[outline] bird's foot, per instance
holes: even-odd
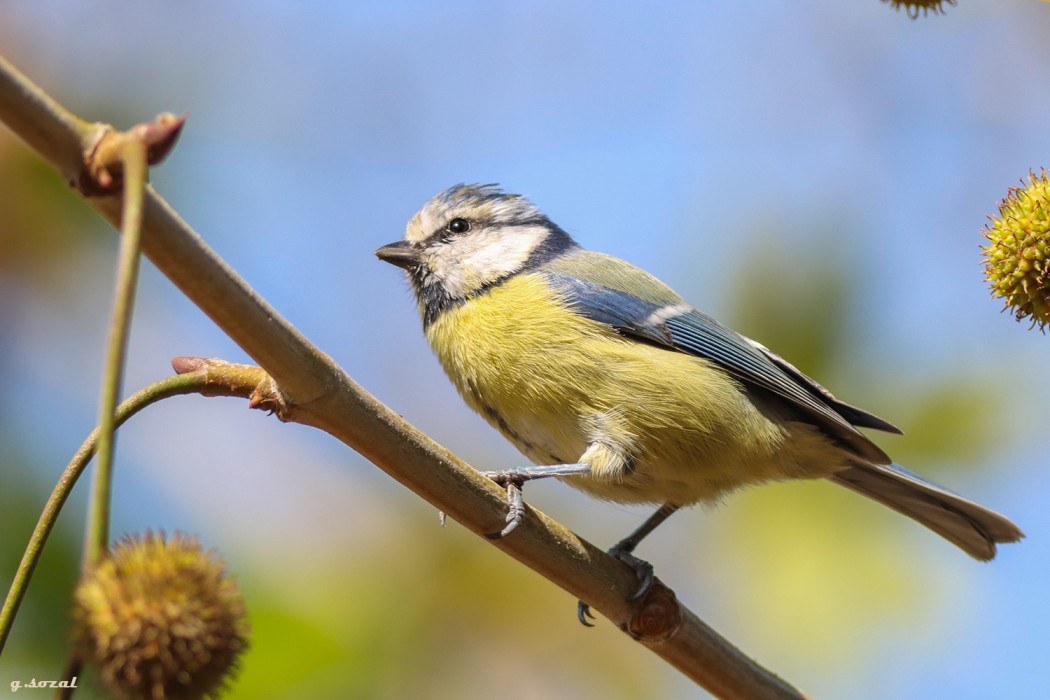
[[[527,477],[523,476],[518,470],[498,472],[483,472],[482,474],[506,489],[508,512],[505,520],[506,525],[501,531],[493,533],[486,533],[485,537],[492,539],[502,539],[515,530],[521,524],[524,514],[523,489]]]
[[[505,489],[507,494],[508,512],[506,518],[506,525],[499,533],[488,533],[484,536],[490,539],[502,539],[515,530],[523,520],[525,510],[522,493],[525,481],[552,477],[571,476],[590,473],[590,465],[582,463],[539,465],[500,471],[489,471],[480,473]]]
[[[632,551],[636,543],[625,541],[610,548],[607,553],[626,564],[633,570],[639,582],[638,588],[626,599],[632,603],[640,600],[651,587],[654,579],[654,569],[650,563],[633,555]],[[595,619],[588,604],[581,600],[578,602],[577,617],[583,626],[591,627],[595,626],[589,620]]]

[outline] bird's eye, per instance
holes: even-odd
[[[461,218],[455,218],[448,222],[447,229],[451,234],[462,234],[467,232],[471,229],[471,225],[468,220]]]

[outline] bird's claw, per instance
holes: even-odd
[[[596,619],[592,613],[589,605],[581,600],[579,600],[578,603],[577,616],[579,621],[583,626],[590,627],[595,627],[594,623],[588,621]]]
[[[639,587],[626,599],[630,602],[636,602],[641,599],[650,588],[654,578],[654,570],[652,565],[646,561],[634,556],[629,550],[621,549],[615,546],[608,551],[610,555],[628,565],[634,572],[639,582]]]
[[[627,598],[628,602],[634,603],[641,599],[651,587],[654,579],[654,569],[650,563],[633,555],[629,549],[617,545],[608,550],[608,554],[628,565],[634,572],[639,582],[638,588]],[[589,620],[597,619],[592,613],[588,604],[581,600],[578,603],[577,616],[580,623],[587,627],[595,626]]]
[[[482,472],[483,475],[506,489],[507,497],[508,512],[505,520],[506,525],[500,532],[492,533],[486,533],[485,538],[496,540],[505,537],[515,530],[522,522],[524,515],[523,488],[525,479],[519,475],[509,472]]]

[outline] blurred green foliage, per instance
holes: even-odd
[[[91,238],[83,235],[85,228],[96,226],[97,219],[91,210],[80,198],[76,197],[54,169],[5,130],[0,133],[0,213],[0,276],[33,273],[26,277],[38,279],[37,291],[44,291],[57,280],[50,277],[83,248],[93,244]]]
[[[804,629],[807,642],[796,661],[803,664],[816,653],[823,663],[844,667],[858,663],[867,641],[863,632],[846,633],[843,623],[857,631],[937,619],[928,603],[942,589],[960,585],[951,578],[954,571],[938,570],[927,553],[931,548],[952,546],[897,513],[826,482],[794,483],[763,487],[730,497],[714,547],[716,560],[735,563],[724,583],[735,612],[776,648],[791,654],[790,639]],[[948,361],[915,378],[910,369],[885,362],[875,366],[858,366],[854,344],[872,329],[863,329],[865,281],[852,275],[864,267],[840,240],[857,240],[856,233],[843,226],[834,233],[816,232],[802,249],[789,249],[784,240],[800,240],[796,235],[779,238],[756,236],[745,255],[747,274],[731,277],[742,281],[730,292],[733,326],[770,347],[846,401],[862,407],[883,406],[876,412],[905,430],[906,437],[869,431],[869,435],[897,460],[930,477],[958,483],[958,474],[987,463],[1005,436],[997,415],[1004,398],[995,377]]]

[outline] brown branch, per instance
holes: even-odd
[[[287,408],[283,416],[324,430],[357,451],[420,496],[479,535],[501,529],[505,510],[503,491],[363,390],[326,355],[309,343],[211,250],[151,188],[146,188],[142,248],[151,261],[267,371],[280,388],[280,400]],[[629,568],[531,507],[522,525],[512,536],[491,543],[590,605],[696,682],[722,698],[798,699],[806,696],[748,658],[677,602],[671,592],[659,583],[641,600],[631,604],[626,599],[638,583]],[[83,177],[83,162],[95,128],[69,114],[0,58],[0,118],[59,170],[73,184]],[[86,198],[107,219],[119,228],[120,199],[112,194]]]

